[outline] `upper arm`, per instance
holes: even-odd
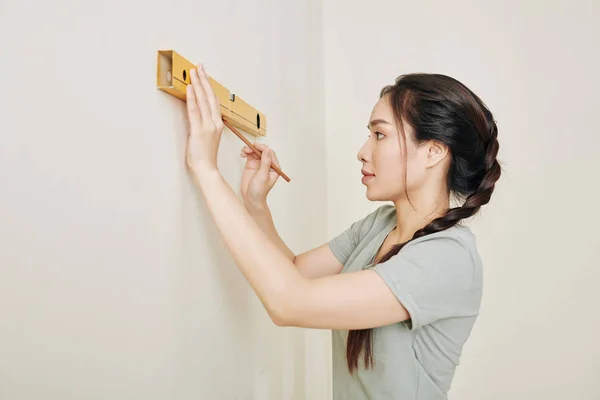
[[[409,318],[407,311],[397,299],[377,273],[371,270],[361,270],[361,271],[328,276],[306,282],[301,289],[294,294],[290,294],[290,298],[280,310],[280,315],[277,321],[278,325],[282,325],[322,329],[362,329],[385,325],[402,321]]]
[[[357,247],[364,238],[367,233],[373,226],[376,221],[379,217],[382,211],[393,211],[394,206],[385,205],[380,207],[358,220],[354,222],[346,229],[338,234],[329,241],[329,245],[330,249],[337,259],[343,264],[347,262]]]
[[[279,305],[278,324],[302,327],[328,329],[366,329],[408,320],[410,329],[415,329],[438,320],[454,316],[472,316],[477,314],[481,292],[481,272],[474,264],[469,251],[458,241],[447,238],[436,238],[408,245],[392,258],[369,269],[308,280],[287,293]]]
[[[328,243],[327,243],[296,256],[294,263],[302,275],[310,279],[318,278],[330,275],[338,274],[343,268],[343,264],[338,260],[329,247]]]

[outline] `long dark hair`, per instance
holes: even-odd
[[[379,96],[389,95],[390,104],[401,133],[401,142],[405,144],[407,139],[401,121],[406,121],[414,130],[414,142],[419,143],[428,140],[435,140],[447,146],[451,154],[451,160],[447,176],[447,185],[450,192],[460,200],[464,200],[462,206],[450,208],[444,216],[435,219],[422,228],[416,231],[409,241],[395,245],[376,262],[385,262],[395,255],[410,241],[454,226],[463,219],[473,216],[481,207],[489,202],[496,182],[501,174],[501,168],[496,158],[499,149],[497,126],[492,114],[482,100],[463,84],[455,79],[441,74],[414,73],[399,76],[393,85],[388,85],[382,88]],[[346,355],[349,369],[352,374],[358,367],[359,355],[363,349],[365,366],[374,364],[371,345],[372,329],[350,330],[348,337]],[[406,145],[401,147],[406,161]]]

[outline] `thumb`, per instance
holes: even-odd
[[[270,149],[265,149],[261,154],[261,163],[260,168],[258,173],[263,181],[267,181],[269,177],[269,173],[271,164],[271,154],[269,150]]]

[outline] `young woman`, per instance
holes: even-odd
[[[193,72],[187,100],[190,129],[188,140],[187,164],[236,263],[276,325],[328,329],[333,331],[334,399],[445,399],[463,348],[478,315],[482,293],[482,267],[473,233],[460,223],[489,201],[502,169],[496,159],[498,151],[497,127],[491,113],[475,94],[455,79],[440,74],[411,74],[398,77],[393,85],[383,88],[368,123],[369,138],[358,153],[368,200],[390,201],[356,222],[329,242],[297,256],[287,247],[276,232],[266,202],[267,194],[278,179],[278,174],[270,168],[271,164],[279,165],[274,152],[266,146],[256,143],[262,154],[260,158],[245,146],[241,155],[247,158],[241,189],[243,204],[219,174],[216,159],[223,125],[217,101],[208,82],[206,73],[200,64]],[[452,200],[459,200],[461,205],[451,206]]]

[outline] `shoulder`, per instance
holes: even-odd
[[[365,216],[365,219],[370,220],[374,222],[379,222],[385,225],[393,221],[395,222],[397,218],[396,209],[393,204],[385,204],[376,208],[376,209]]]
[[[443,231],[427,235],[409,242],[398,255],[405,253],[401,256],[421,261],[430,264],[441,266],[452,266],[455,271],[468,271],[473,274],[479,275],[482,268],[482,264],[477,247],[477,240],[475,234],[466,225],[456,225]]]
[[[329,242],[330,248],[344,264],[359,245],[362,243],[367,243],[373,237],[379,233],[395,219],[395,206],[391,205],[382,205],[355,220],[344,230],[332,238]]]
[[[378,215],[381,217],[388,218],[392,218],[396,217],[396,207],[392,204],[384,204],[377,208]]]
[[[427,244],[420,247],[428,247],[446,243],[453,243],[455,247],[462,248],[467,251],[476,250],[477,246],[476,236],[471,230],[470,228],[464,225],[455,225],[453,227],[427,235],[409,242],[409,245],[415,246],[419,244]]]
[[[365,215],[364,218],[373,218],[371,219],[380,218],[389,218],[396,215],[396,210],[394,205],[392,204],[385,204],[379,206]]]
[[[366,231],[374,229],[376,230],[381,229],[396,219],[396,211],[394,205],[385,204],[380,206],[364,215],[358,220],[352,224]]]

